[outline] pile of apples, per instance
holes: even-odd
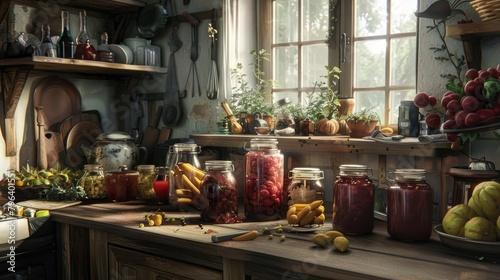
[[[447,91],[443,96],[440,103],[444,109],[447,120],[442,123],[442,115],[437,111],[438,101],[435,97],[425,92],[418,93],[414,98],[414,105],[420,108],[427,108],[430,113],[425,117],[425,122],[429,128],[439,128],[444,131],[455,129],[468,129],[498,122],[500,122],[500,63],[496,68],[492,67],[485,70],[469,69],[466,73],[466,82],[464,87],[456,91]],[[448,141],[455,142],[458,137],[458,133],[447,133]],[[432,107],[429,110],[428,106]]]

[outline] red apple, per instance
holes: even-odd
[[[499,74],[496,68],[492,67],[489,68],[485,71],[488,71],[491,75],[491,77],[496,78],[494,79],[498,78],[498,74]]]
[[[475,81],[470,81],[466,83],[464,90],[466,94],[472,96],[476,96],[476,94],[479,90],[480,93],[484,85],[478,83]]]
[[[482,77],[478,77],[473,80],[479,84],[484,84],[485,79]]]
[[[414,102],[415,106],[419,107],[420,108],[424,108],[429,105],[429,95],[425,92],[421,92],[417,94],[416,94],[414,98]]]
[[[429,96],[429,105],[433,107],[437,104],[437,98],[434,96]]]
[[[443,124],[443,129],[457,129],[458,127],[458,125],[456,123],[454,119],[450,119],[446,120]]]
[[[470,112],[465,118],[464,122],[466,127],[473,127],[477,125],[481,120],[480,115],[474,112]]]
[[[469,80],[472,80],[478,77],[479,75],[478,71],[479,70],[475,69],[472,68],[468,70],[465,75]]]
[[[443,97],[453,94],[458,94],[456,92],[452,91],[448,91],[444,93],[443,96]]]
[[[451,119],[453,118],[454,120],[455,112],[450,110],[446,110],[445,113],[446,116]]]
[[[458,128],[462,128],[466,127],[465,124],[465,119],[469,112],[464,110],[458,111],[455,115],[454,119],[458,127]]]
[[[457,100],[452,100],[447,104],[446,109],[447,109],[455,113],[462,110],[462,108],[459,101]]]
[[[492,123],[496,120],[493,117],[496,115],[494,110],[490,109],[481,109],[476,112],[478,115],[480,119],[480,121],[482,125]]]
[[[441,124],[441,117],[439,114],[435,113],[431,113],[426,116],[425,121],[428,127],[431,128],[439,128]]]
[[[457,140],[458,136],[458,134],[454,133],[447,133],[446,136],[448,140],[448,141],[453,142],[455,142]]]
[[[491,73],[485,70],[480,70],[479,73],[479,77],[486,78],[484,79],[491,77],[492,75]]]
[[[463,109],[470,112],[475,112],[479,107],[479,102],[475,97],[471,96],[466,96],[462,98],[460,103]]]

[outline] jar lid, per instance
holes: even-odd
[[[352,176],[366,176],[368,171],[368,167],[366,165],[354,164],[344,164],[339,166],[340,174],[340,175],[344,175],[347,173]]]
[[[175,143],[173,147],[174,152],[187,152],[185,151],[192,152],[199,152],[199,147],[197,144],[193,143]]]
[[[153,173],[155,169],[155,166],[153,165],[138,165],[137,167],[137,171],[142,172],[146,172]]]
[[[207,160],[209,161],[205,161],[205,168],[207,171],[210,170],[217,170],[230,171],[234,171],[234,167],[232,163],[232,161],[222,160]]]
[[[394,173],[395,173],[396,181],[397,179],[414,180],[425,180],[425,177],[426,173],[425,169],[396,169]]]
[[[85,170],[92,171],[98,170],[102,168],[102,165],[98,163],[93,163],[91,164],[85,164],[84,167]]]
[[[278,144],[278,140],[274,138],[254,138],[250,140],[250,144],[252,148],[276,148],[276,147]]]
[[[128,134],[123,132],[111,132],[109,133],[102,133],[95,139],[98,140],[111,140],[115,141],[124,140],[130,140],[134,139]]]
[[[289,173],[289,178],[301,179],[308,180],[314,180],[323,179],[324,177],[324,172],[319,169],[320,168],[300,167],[296,167],[298,168],[293,168]]]
[[[168,166],[157,166],[159,167],[155,167],[155,171],[160,174],[164,174],[169,173],[170,170]]]

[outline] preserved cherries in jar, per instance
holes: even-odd
[[[426,181],[424,169],[397,169],[392,176],[395,176],[393,184],[388,188],[387,225],[387,230],[390,236],[397,239],[409,241],[417,241],[426,240],[430,237],[432,230],[433,191],[430,185]]]
[[[333,229],[340,231],[346,234],[351,234],[358,235],[372,233],[374,226],[374,203],[375,187],[372,181],[368,176],[368,168],[364,165],[346,164],[339,167],[340,171],[337,179],[334,184],[333,195]]]
[[[217,160],[210,161],[206,161],[205,164],[206,173],[201,182],[201,193],[199,205],[202,220],[211,221],[220,224],[238,223],[242,221],[238,216],[238,190],[236,180],[233,174],[234,167],[231,161]]]
[[[250,146],[249,150],[245,156],[245,172],[244,207],[245,215],[248,219],[266,221],[279,219],[283,217],[282,212],[284,208],[283,202],[284,198],[283,179],[284,168],[283,165],[283,156],[277,148],[278,141],[276,139],[260,138],[255,138],[250,141]]]

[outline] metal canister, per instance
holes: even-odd
[[[418,107],[415,106],[413,101],[403,100],[400,104],[399,108],[398,127],[398,134],[403,136],[410,137],[418,137],[420,129],[419,118],[419,114]]]

